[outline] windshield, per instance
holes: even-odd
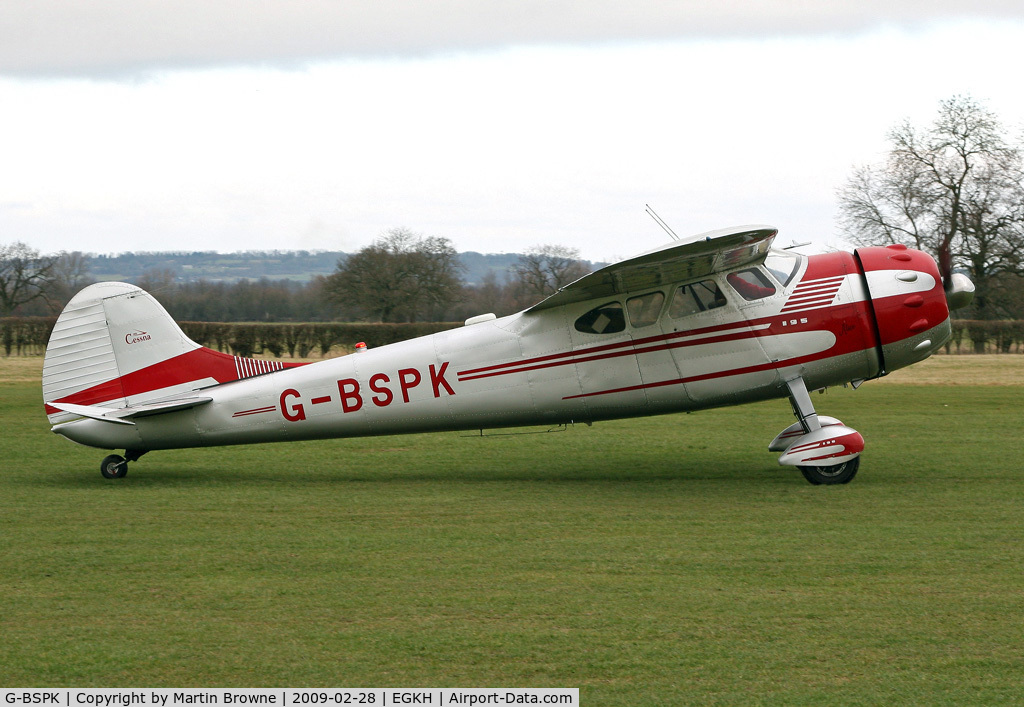
[[[776,251],[771,251],[766,258],[764,263],[765,267],[778,281],[784,287],[791,281],[798,268],[800,260],[799,256],[788,253]]]

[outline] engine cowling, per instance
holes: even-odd
[[[897,244],[888,246],[856,249],[855,253],[864,275],[876,322],[884,371],[891,371],[922,360],[945,344],[951,334],[947,294],[935,260],[926,253]],[[959,281],[962,290],[967,290],[963,282]],[[969,279],[960,275],[969,284]]]

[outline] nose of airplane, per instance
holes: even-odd
[[[936,260],[926,253],[898,244],[881,247],[857,248],[856,255],[864,273],[887,370],[892,370],[924,358],[949,338],[951,331],[946,291]]]
[[[941,272],[942,266],[929,254],[897,243],[888,246],[857,249],[856,255],[863,272],[875,317],[885,370],[891,371],[921,360],[942,346],[951,336],[949,311],[970,304],[975,288],[969,278],[961,274],[949,272],[948,258],[943,258],[948,272]]]
[[[970,304],[973,299],[975,290],[975,285],[966,275],[959,273],[951,273],[944,281],[945,294],[949,311],[963,308]]]

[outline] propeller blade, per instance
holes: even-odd
[[[937,262],[946,295],[948,309],[951,311],[965,307],[974,299],[975,285],[966,275],[952,272],[952,257],[950,247],[950,243],[947,241],[940,244],[937,250]]]
[[[952,283],[952,258],[950,250],[950,246],[948,242],[942,242],[937,249],[937,263],[944,287],[948,294]]]

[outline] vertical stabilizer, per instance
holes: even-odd
[[[43,372],[43,395],[49,420],[54,424],[73,419],[76,415],[56,409],[52,403],[92,406],[119,407],[151,401],[297,365],[231,356],[203,347],[189,339],[161,305],[150,295],[136,286],[124,283],[106,282],[89,286],[72,298],[57,320],[46,349]]]

